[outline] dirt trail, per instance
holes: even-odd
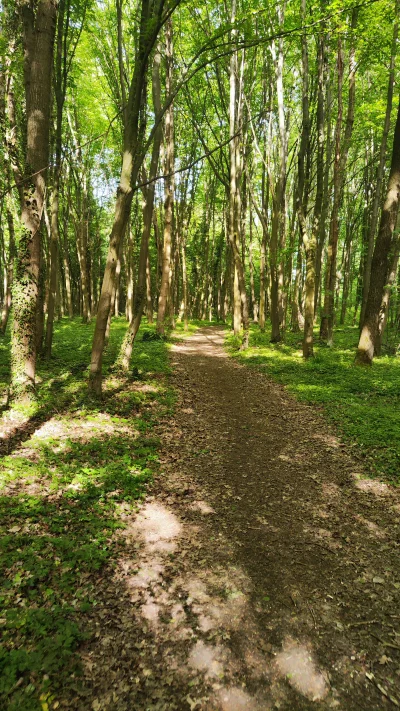
[[[400,705],[400,573],[398,556],[400,513],[399,493],[379,482],[360,478],[361,469],[310,407],[299,403],[260,373],[230,360],[223,349],[223,329],[204,329],[173,347],[173,383],[179,396],[174,418],[163,423],[163,473],[137,519],[127,523],[126,550],[118,571],[119,603],[114,625],[107,612],[111,643],[102,650],[110,665],[104,680],[92,666],[100,650],[94,646],[87,653],[97,697],[93,708],[149,710],[196,709],[229,711],[306,710],[373,711]],[[113,706],[110,688],[117,689]]]

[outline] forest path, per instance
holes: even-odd
[[[173,419],[165,418],[161,430],[163,442],[162,472],[151,495],[127,533],[127,549],[121,580],[140,617],[135,633],[141,636],[135,695],[128,691],[131,702],[114,707],[140,710],[198,709],[230,711],[305,710],[380,711],[400,704],[400,574],[398,553],[400,506],[399,492],[377,481],[360,478],[360,465],[346,452],[319,415],[308,406],[295,401],[286,391],[263,375],[228,358],[223,347],[224,331],[220,328],[208,328],[173,346],[173,384],[179,396]],[[126,678],[124,654],[114,675]],[[129,549],[139,557],[129,564]]]

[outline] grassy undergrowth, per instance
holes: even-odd
[[[86,637],[85,614],[96,602],[96,577],[105,565],[112,566],[123,542],[115,533],[122,528],[121,515],[135,510],[157,468],[158,440],[153,431],[160,418],[172,410],[174,397],[164,378],[169,369],[167,343],[159,340],[137,338],[132,363],[133,376],[123,379],[111,373],[106,377],[103,402],[95,402],[87,396],[87,374],[93,325],[84,325],[78,320],[63,320],[56,325],[53,357],[50,362],[39,361],[38,405],[30,428],[17,435],[0,461],[0,516],[1,532],[0,563],[0,628],[2,639],[0,654],[0,708],[9,711],[45,711],[58,708],[58,691],[66,684],[79,684],[78,646]],[[126,328],[125,319],[113,321],[104,367],[105,374],[113,362]],[[0,347],[0,387],[5,391],[8,372],[8,345],[5,340]],[[145,324],[142,330],[152,331],[154,327]]]
[[[344,440],[356,443],[363,454],[369,471],[376,476],[383,477],[396,484],[400,484],[400,357],[386,355],[374,361],[372,368],[361,368],[353,365],[358,339],[358,329],[349,327],[335,329],[333,348],[328,348],[318,344],[316,332],[315,357],[306,362],[302,357],[301,346],[301,334],[287,333],[284,344],[270,345],[270,332],[261,333],[257,326],[252,326],[249,350],[238,352],[238,341],[231,335],[227,336],[227,344],[232,354],[246,364],[257,367],[282,384],[299,399],[312,404],[322,410],[329,420],[334,422]]]

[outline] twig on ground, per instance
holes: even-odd
[[[366,673],[366,678],[370,681],[375,684],[375,685],[382,694],[392,702],[395,706],[400,707],[400,705],[399,701],[388,692],[388,690],[383,687],[375,678],[374,674],[370,673]]]
[[[390,642],[383,640],[378,636],[375,634],[371,632],[371,636],[372,636],[375,638],[384,646],[399,650],[400,650],[400,646]]]
[[[379,621],[377,620],[369,620],[365,621],[361,621],[347,624],[349,628],[353,627],[357,627],[367,625],[379,624]]]

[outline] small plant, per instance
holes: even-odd
[[[145,330],[142,335],[142,340],[143,342],[156,341],[162,341],[166,340],[166,336],[158,333],[155,331]]]

